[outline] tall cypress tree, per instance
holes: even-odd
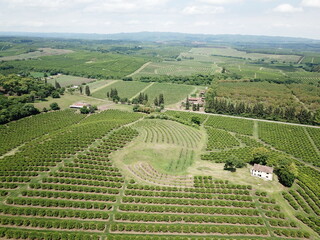
[[[86,86],[85,91],[86,95],[89,96],[90,96],[91,92],[90,94],[90,90],[89,86]]]
[[[159,105],[164,104],[164,97],[162,93],[160,94],[159,95]]]

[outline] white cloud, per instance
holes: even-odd
[[[200,2],[209,4],[220,5],[234,3],[238,2],[242,2],[244,0],[197,0]]]
[[[294,27],[290,24],[282,23],[276,23],[272,24],[273,27],[282,28],[289,28]]]
[[[310,7],[320,7],[320,0],[303,0],[301,3],[303,6]]]
[[[193,5],[192,6],[188,6],[183,9],[182,12],[183,14],[190,15],[208,14],[216,14],[225,12],[223,7],[202,5],[201,6]]]
[[[214,25],[215,23],[216,22],[206,21],[198,21],[194,23],[193,26],[200,27]]]
[[[301,8],[295,7],[289,4],[283,4],[279,5],[275,8],[273,10],[274,12],[287,13],[292,13],[301,12],[304,10]]]
[[[142,23],[138,20],[132,20],[125,22],[130,25],[136,25]]]
[[[159,12],[160,7],[164,7],[169,0],[111,0],[105,1],[101,0],[97,0],[92,4],[91,4],[84,8],[84,12],[98,12],[119,13],[128,13],[140,11],[145,11],[158,10]]]

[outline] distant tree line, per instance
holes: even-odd
[[[297,84],[301,83],[301,80],[294,79],[288,78],[282,80],[278,79],[264,79],[256,78],[254,79],[250,79],[250,82],[266,82],[280,84],[292,84],[296,83]]]
[[[162,76],[143,76],[138,79],[142,82],[158,82],[162,83],[163,82],[167,82],[179,84],[196,85],[210,85],[213,79],[214,79],[214,75],[210,75],[196,74],[198,75],[186,76],[166,76],[168,75]]]

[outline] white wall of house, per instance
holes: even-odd
[[[272,180],[273,175],[272,173],[268,173],[255,170],[251,169],[251,175],[257,177],[267,180]]]

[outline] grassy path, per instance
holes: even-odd
[[[133,99],[138,97],[140,93],[142,93],[152,86],[152,85],[156,83],[154,82],[151,83],[140,91],[140,92],[135,95],[131,98],[129,99],[132,100],[133,100]]]
[[[302,62],[305,58],[305,56],[301,56],[297,63],[297,64],[301,64]]]
[[[317,128],[320,129],[320,126],[307,125],[296,123],[284,122],[271,120],[261,119],[252,118],[237,116],[228,115],[212,113],[200,112],[196,112],[194,113],[200,114],[204,114],[212,116],[217,116],[233,118],[240,119],[255,121],[261,122],[265,122],[281,124],[296,126],[307,127],[313,128]],[[181,110],[166,108],[166,110],[178,111],[187,112],[193,112],[190,110],[185,110],[179,109]]]
[[[17,147],[13,149],[12,149],[1,156],[0,155],[0,159],[3,159],[4,157],[13,155],[17,152],[18,152],[21,147],[25,145],[25,143],[22,144]]]
[[[259,135],[258,126],[258,122],[256,121],[254,121],[253,132],[253,137],[257,140],[259,140]]]
[[[317,153],[320,157],[320,151],[316,145],[314,141],[311,137],[306,128],[303,128],[305,133],[307,136],[310,142],[314,148],[314,149]]]
[[[116,82],[120,80],[112,80],[112,81],[102,86],[95,89],[91,92],[91,94],[104,88],[110,85],[111,85]]]
[[[136,74],[137,74],[150,64],[153,62],[147,62],[134,72],[126,76],[127,77],[131,77]]]
[[[310,111],[307,106],[306,106],[304,102],[302,102],[294,92],[290,89],[288,85],[285,86],[289,89],[288,90],[292,93],[292,95],[296,101],[297,102],[301,105],[302,105],[302,106],[305,110]]]

